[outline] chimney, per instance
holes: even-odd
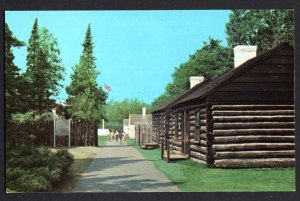
[[[142,115],[145,116],[146,116],[146,107],[143,107],[142,110]]]
[[[190,88],[191,88],[200,83],[204,81],[204,77],[202,76],[194,76],[190,77]]]
[[[249,46],[239,45],[234,48],[234,68],[238,67],[239,66],[249,60],[255,57],[256,57],[257,46]]]

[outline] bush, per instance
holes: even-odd
[[[52,191],[54,186],[60,182],[61,182],[66,173],[68,169],[72,164],[74,159],[72,155],[66,150],[60,150],[56,153],[51,152],[49,148],[45,147],[36,148],[25,146],[21,146],[17,148],[11,148],[7,150],[6,155],[7,162],[6,165],[6,177],[7,191],[12,192],[47,192]]]

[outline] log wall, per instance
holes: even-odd
[[[135,136],[136,144],[139,146],[144,146],[148,143],[152,143],[157,141],[154,141],[153,135],[156,136],[153,133],[153,123],[151,122],[137,122],[135,123],[136,133],[136,138]]]
[[[190,108],[189,117],[189,122],[190,126],[189,130],[190,132],[189,143],[190,153],[190,157],[206,162],[207,158],[207,153],[206,132],[206,109],[204,105],[203,107],[199,107],[191,109]],[[199,112],[198,117],[199,115],[199,119],[197,119],[197,113]],[[199,121],[198,123],[197,125],[197,121]]]
[[[153,125],[153,131],[152,138],[153,142],[157,142],[161,147],[161,141],[164,137],[165,127],[165,113],[163,112],[159,113],[154,113],[152,117]]]
[[[182,141],[183,137],[183,113],[181,112],[177,112],[172,114],[172,120],[170,124],[171,124],[172,130],[173,131],[171,137],[170,135],[170,139],[172,139],[171,144],[172,151],[174,151],[178,153],[183,153],[183,145]]]
[[[292,166],[294,165],[295,157],[295,152],[294,115],[294,105],[212,105],[211,109],[212,115],[212,136],[211,140],[212,144],[210,156],[212,157],[212,165],[216,167],[229,168],[256,167],[280,167]]]

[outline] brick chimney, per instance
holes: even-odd
[[[190,77],[190,88],[191,88],[200,83],[204,81],[204,77],[202,76],[194,76]]]
[[[239,45],[234,48],[234,68],[238,67],[239,66],[249,60],[255,57],[256,57],[257,46],[249,46]]]

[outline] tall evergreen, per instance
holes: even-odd
[[[5,100],[6,110],[6,119],[10,119],[12,114],[19,112],[23,109],[21,101],[20,102],[21,92],[22,78],[20,75],[20,71],[19,67],[16,66],[13,61],[15,57],[14,56],[12,48],[15,47],[21,47],[25,45],[24,42],[21,41],[14,37],[7,23],[5,23],[5,96],[6,102]]]
[[[67,100],[69,111],[73,118],[82,119],[96,122],[103,118],[104,112],[103,106],[107,97],[107,95],[97,83],[96,80],[100,73],[96,70],[95,58],[93,52],[94,45],[92,39],[90,24],[88,26],[83,44],[82,43],[83,49],[79,63],[73,67],[73,73],[71,76],[71,83],[66,89],[69,96]]]
[[[28,85],[28,90],[26,94],[27,103],[29,108],[38,114],[42,114],[43,112],[48,111],[55,101],[54,96],[58,94],[61,84],[58,82],[63,79],[63,75],[64,69],[61,64],[61,61],[59,57],[60,52],[57,46],[57,41],[49,31],[45,28],[39,29],[38,26],[38,20],[36,19],[34,23],[33,27],[29,41],[27,51],[27,69],[24,76]]]

